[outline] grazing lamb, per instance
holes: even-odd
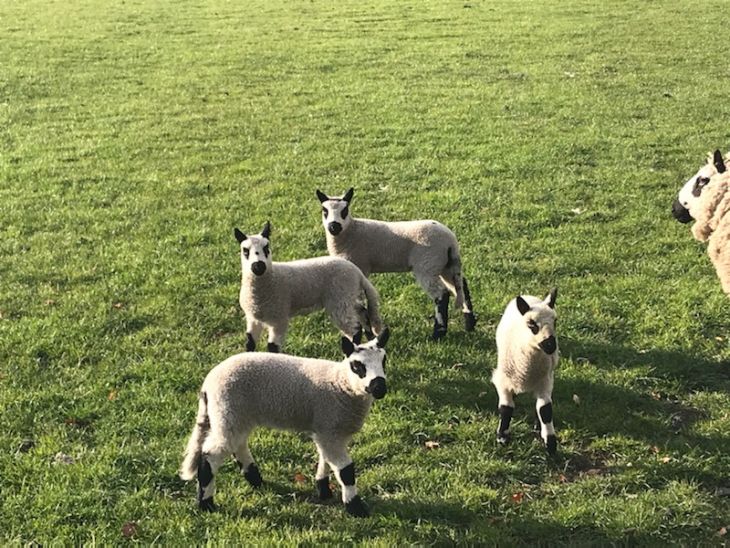
[[[498,393],[500,421],[497,431],[497,439],[500,444],[506,444],[510,441],[509,428],[514,408],[514,395],[531,391],[536,397],[536,407],[541,426],[541,437],[545,444],[549,453],[554,454],[558,445],[553,425],[552,396],[555,369],[559,360],[558,343],[555,335],[556,313],[554,309],[557,296],[557,289],[553,289],[544,301],[532,296],[519,296],[510,301],[497,328],[496,337],[498,352],[498,364],[492,375],[492,381]]]
[[[435,302],[435,318],[432,338],[437,341],[447,333],[449,294],[455,295],[456,306],[462,308],[466,331],[472,331],[476,323],[466,278],[462,276],[459,247],[456,237],[450,229],[442,224],[432,220],[391,222],[354,218],[348,213],[355,189],[351,188],[341,198],[329,197],[317,189],[317,195],[322,205],[323,224],[326,232],[327,246],[330,255],[344,258],[354,263],[367,277],[372,273],[413,271],[417,281]]]
[[[697,176],[691,179],[685,184],[673,206],[673,212],[676,219],[683,223],[695,220],[692,230],[693,235],[697,240],[708,243],[708,254],[715,268],[724,292],[730,296],[730,182],[729,157],[724,162],[721,153],[716,149],[711,163],[703,167]]]
[[[213,496],[215,491],[214,476],[227,455],[233,455],[244,477],[255,489],[262,484],[262,478],[249,450],[247,439],[254,428],[261,426],[309,433],[317,446],[319,457],[315,483],[321,500],[332,497],[329,481],[328,465],[333,469],[342,489],[342,499],[348,513],[361,518],[368,515],[367,507],[357,493],[354,465],[346,448],[353,435],[360,431],[374,399],[382,399],[386,393],[385,365],[386,355],[384,348],[389,337],[389,331],[386,327],[372,342],[356,346],[346,337],[342,337],[342,348],[346,358],[341,362],[262,353],[244,353],[230,357],[211,370],[204,381],[200,392],[196,422],[189,440],[179,475],[184,480],[198,479],[198,507],[206,511],[214,510]]]
[[[351,263],[342,259],[330,257],[322,257],[286,262],[272,262],[270,246],[270,225],[268,221],[259,235],[247,236],[235,227],[234,234],[241,247],[242,278],[240,294],[240,304],[246,316],[247,328],[246,351],[253,351],[264,327],[268,328],[269,333],[267,351],[279,352],[283,345],[290,318],[294,315],[307,313],[324,308],[342,333],[360,343],[362,327],[377,334],[383,326],[379,313],[378,293],[362,272]],[[367,309],[358,302],[363,292],[367,302]]]

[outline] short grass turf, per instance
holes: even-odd
[[[730,44],[719,31],[724,2],[576,2],[391,1],[295,2],[32,0],[0,2],[0,540],[13,543],[182,542],[605,544],[722,544],[730,518],[730,500],[717,488],[730,487],[730,360],[728,304],[702,246],[668,214],[675,193],[714,147],[730,147],[728,88]],[[218,476],[220,512],[203,516],[194,508],[194,487],[175,476],[194,419],[197,390],[208,369],[244,347],[244,322],[237,304],[239,260],[232,227],[254,232],[271,218],[274,257],[282,261],[326,253],[315,188],[334,194],[355,186],[354,215],[387,219],[436,218],[453,228],[459,238],[480,324],[468,335],[457,320],[443,343],[429,342],[431,304],[409,275],[375,275],[391,337],[387,397],[378,402],[352,446],[361,491],[373,514],[363,521],[346,516],[339,503],[317,504],[313,497],[314,447],[304,436],[260,430],[251,445],[268,486],[253,493],[229,462]],[[534,403],[528,395],[518,398],[512,445],[495,445],[497,399],[488,377],[496,361],[494,330],[506,302],[518,292],[543,294],[559,285],[561,363],[554,395],[560,454],[549,459],[532,434]],[[293,321],[287,347],[292,354],[339,359],[338,335],[322,313]]]

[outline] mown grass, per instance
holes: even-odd
[[[604,544],[723,543],[717,531],[730,523],[730,501],[715,494],[730,478],[730,385],[727,303],[703,249],[668,213],[673,194],[712,147],[728,147],[727,61],[730,45],[717,30],[723,2],[426,2],[122,2],[38,0],[0,3],[0,401],[1,538],[6,542],[302,542]],[[388,396],[377,404],[353,447],[360,488],[374,515],[360,522],[345,515],[340,505],[313,501],[314,447],[302,436],[261,431],[251,442],[268,487],[254,494],[228,464],[219,478],[219,513],[204,516],[194,511],[194,487],[175,478],[181,452],[194,419],[197,388],[209,368],[244,346],[244,325],[237,303],[239,264],[232,226],[252,231],[271,218],[275,259],[284,260],[326,253],[314,188],[339,192],[355,186],[354,215],[388,219],[436,217],[459,235],[480,323],[472,335],[455,323],[442,344],[428,342],[430,304],[408,276],[375,276],[392,337]],[[496,397],[488,379],[495,362],[494,329],[506,302],[517,292],[542,294],[558,284],[562,361],[554,395],[561,454],[550,460],[532,436],[533,401],[519,397],[513,444],[505,450],[494,443]],[[290,353],[338,358],[338,337],[323,314],[295,320],[287,344]],[[74,458],[74,464],[56,464],[59,452]]]

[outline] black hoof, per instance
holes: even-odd
[[[328,477],[321,479],[316,481],[316,485],[318,493],[319,498],[322,500],[326,500],[332,498],[333,493],[330,487],[329,479]]]
[[[250,352],[255,351],[256,346],[256,342],[255,342],[251,333],[247,333],[246,350]]]
[[[369,517],[369,512],[367,507],[362,500],[358,494],[345,504],[345,506],[347,513],[355,517]]]
[[[267,351],[271,353],[279,353],[280,351],[280,347],[274,343],[269,342],[267,345]]]
[[[470,312],[471,313],[464,313],[465,331],[469,332],[474,330],[477,322],[476,318],[474,314]]]
[[[557,450],[557,439],[555,435],[549,435],[547,439],[546,446],[547,452],[551,455],[555,455]]]
[[[258,468],[253,462],[243,474],[245,478],[252,487],[257,488],[261,487],[263,481]]]
[[[505,432],[506,433],[498,433],[497,436],[497,440],[498,444],[504,446],[508,445],[511,440],[511,436],[509,433]]]
[[[438,326],[440,327],[435,327],[432,336],[432,340],[437,341],[441,339],[445,336],[447,332],[447,328],[442,326]]]
[[[214,512],[217,508],[213,501],[213,497],[209,497],[209,498],[198,501],[198,507],[200,511],[207,512]]]
[[[372,330],[366,330],[365,333],[367,340],[373,340],[377,337],[376,336]]]

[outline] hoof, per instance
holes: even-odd
[[[253,488],[260,488],[263,482],[263,481],[258,468],[254,463],[251,463],[243,475],[248,482]]]
[[[437,341],[441,339],[445,336],[447,332],[447,328],[445,327],[435,327],[432,336],[432,340]]]
[[[333,493],[330,487],[329,476],[324,478],[316,481],[316,485],[319,498],[322,500],[326,500],[332,498]]]
[[[256,342],[255,342],[251,333],[247,333],[246,350],[246,351],[250,352],[255,351],[256,347]]]
[[[549,435],[545,444],[546,446],[547,452],[551,455],[555,455],[557,450],[557,439],[555,435]]]
[[[217,508],[213,501],[213,497],[209,497],[198,502],[198,507],[200,511],[207,512],[214,512]]]
[[[372,330],[366,330],[365,333],[365,335],[368,341],[373,340],[377,337],[376,336]]]
[[[267,346],[267,351],[271,353],[279,353],[280,351],[280,347],[274,343],[268,343]]]
[[[369,512],[367,507],[362,500],[358,494],[345,504],[345,506],[347,513],[355,517],[369,517]]]
[[[497,440],[498,444],[504,446],[508,445],[511,440],[511,435],[507,432],[503,433],[498,433],[497,436]]]
[[[477,321],[475,315],[472,313],[465,313],[464,315],[465,329],[467,332],[473,331],[475,328]]]

